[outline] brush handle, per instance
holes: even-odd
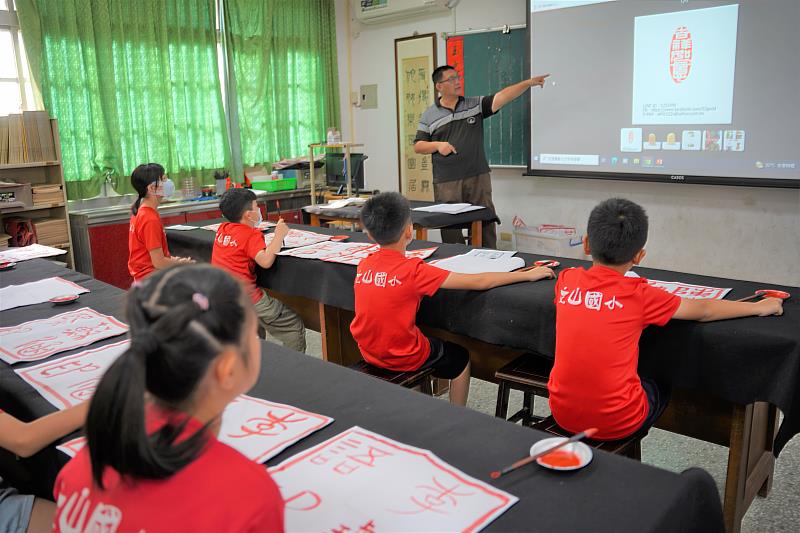
[[[559,443],[536,454],[522,459],[505,468],[500,471],[500,476],[504,475],[520,467],[528,464],[543,456],[553,452],[569,444],[580,440],[587,436],[588,430],[574,435],[568,439]]]
[[[740,302],[744,302],[752,300],[760,297],[762,295],[756,294],[751,295],[734,301]]]

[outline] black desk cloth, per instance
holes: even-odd
[[[431,229],[467,225],[476,220],[480,220],[484,223],[501,223],[495,213],[488,208],[457,214],[436,213],[421,211],[414,211],[413,208],[436,205],[436,202],[411,201],[413,223],[422,227]],[[308,206],[304,208],[307,212],[330,217],[339,217],[355,220],[359,218],[362,206],[357,204],[340,208],[326,208],[319,206]]]
[[[744,405],[757,401],[770,402],[785,414],[775,444],[775,455],[800,429],[800,288],[766,284],[637,267],[636,272],[646,278],[733,289],[726,299],[738,299],[762,288],[786,290],[792,295],[784,304],[784,315],[780,317],[752,317],[708,323],[675,320],[662,327],[649,327],[643,333],[640,344],[639,374],[660,379],[680,388],[707,392],[732,403]],[[555,334],[554,280],[500,287],[484,292],[475,291],[443,290],[423,301],[418,314],[418,323],[474,338],[489,343],[554,356]],[[270,270],[258,269],[258,284],[282,293],[309,298],[331,306],[354,310],[353,284],[356,270],[354,266],[292,257],[280,257]],[[205,230],[167,231],[171,253],[209,260],[214,234]],[[464,253],[470,248],[461,245],[413,241],[410,248],[439,247],[431,260]],[[561,268],[590,265],[583,261],[560,258]],[[521,253],[527,264],[547,257]],[[349,233],[351,241],[367,241],[364,233]],[[310,231],[339,234],[343,232],[319,228],[301,227]]]
[[[431,450],[450,465],[521,498],[518,503],[489,526],[488,531],[540,531],[723,532],[720,500],[713,479],[702,469],[692,469],[676,474],[604,452],[597,452],[588,467],[573,473],[555,473],[533,465],[496,481],[489,480],[488,473],[527,454],[532,443],[547,435],[447,403],[266,342],[262,344],[262,375],[250,394],[334,417],[336,422],[299,442],[269,462],[272,466],[355,425],[414,446]],[[119,311],[125,294],[120,290],[40,260],[33,260],[17,271],[0,275],[0,287],[59,274],[92,290],[81,296],[80,304],[123,318]],[[10,365],[0,362],[1,408],[27,421],[56,410],[15,374]],[[42,488],[51,487],[58,470],[68,458],[50,446],[31,459],[17,461],[16,470],[36,471]],[[62,313],[66,308],[42,304],[0,312],[3,326]],[[1,462],[0,473],[6,477],[6,462]],[[52,356],[58,358],[72,352]]]

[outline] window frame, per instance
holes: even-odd
[[[25,77],[26,70],[24,67],[20,50],[20,45],[21,33],[15,7],[13,0],[6,0],[8,5],[8,10],[0,9],[0,30],[9,32],[16,65],[17,76],[13,78],[0,77],[0,82],[12,83],[16,83],[19,91],[21,108],[19,112],[33,109],[29,105],[26,85],[30,84],[33,92],[33,85],[32,80]]]

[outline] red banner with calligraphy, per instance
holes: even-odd
[[[447,64],[453,67],[457,72],[462,82],[462,87],[460,93],[463,97],[465,88],[464,71],[464,49],[463,51],[464,40],[463,36],[455,36],[447,39],[446,49],[447,57]]]

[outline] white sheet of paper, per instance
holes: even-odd
[[[474,205],[467,203],[452,203],[448,204],[437,204],[429,206],[418,207],[413,209],[415,211],[449,214],[458,214],[486,208],[483,206]]]
[[[0,311],[4,311],[13,308],[46,302],[52,298],[59,296],[70,295],[77,295],[91,291],[77,284],[59,277],[54,277],[17,285],[10,285],[0,289]]]
[[[362,260],[379,249],[378,244],[343,242],[325,242],[298,248],[282,251],[277,255],[282,255],[354,265],[358,265]],[[406,251],[406,257],[426,259],[436,251],[437,247]]]
[[[315,207],[333,209],[345,207],[349,205],[362,205],[368,200],[365,198],[351,197],[353,198],[348,198],[336,200],[331,201],[326,204],[319,205]]]
[[[170,230],[185,231],[189,231],[197,229],[201,229],[201,228],[185,225],[178,224],[174,225],[168,226],[164,229]]]
[[[88,306],[74,311],[70,311],[45,319],[30,321],[14,326],[0,328],[0,359],[10,364],[43,359],[57,353],[88,345],[100,340],[123,334],[128,331],[128,326],[112,317],[99,313]]]
[[[79,451],[85,447],[87,443],[86,437],[82,436],[66,442],[60,445],[56,446],[57,449],[70,457],[75,457]]]
[[[509,272],[525,266],[524,260],[518,257],[514,257],[515,251],[501,251],[485,249],[474,249],[465,254],[437,260],[429,263],[439,268],[453,272],[471,274],[487,272]]]
[[[66,250],[38,244],[33,244],[25,247],[13,247],[6,250],[0,251],[0,262],[8,261],[13,262],[20,262],[36,258],[49,257],[66,254]]]
[[[354,531],[480,531],[517,502],[518,498],[467,475],[443,461],[429,451],[406,445],[355,426],[319,445],[296,455],[268,470],[280,489],[286,505],[285,520],[286,531],[328,531],[337,530]]]
[[[294,248],[301,247],[328,241],[332,238],[332,235],[326,235],[302,230],[290,229],[283,243],[283,248]],[[269,246],[274,238],[274,233],[269,233],[264,236],[266,246]]]
[[[234,448],[253,461],[262,463],[277,455],[283,450],[333,422],[333,418],[310,412],[288,405],[273,402],[245,395],[241,395],[227,406],[223,414],[222,424],[218,437],[220,441]]]
[[[222,223],[216,223],[196,228],[198,227],[190,227],[193,229],[202,229],[210,231],[217,232]],[[269,221],[263,221],[256,227],[263,231],[276,226],[277,224],[273,222]]]
[[[130,345],[129,339],[97,348],[88,350],[72,355],[14,371],[47,400],[60,410],[76,405],[91,398],[101,377],[112,363],[127,350]]]

